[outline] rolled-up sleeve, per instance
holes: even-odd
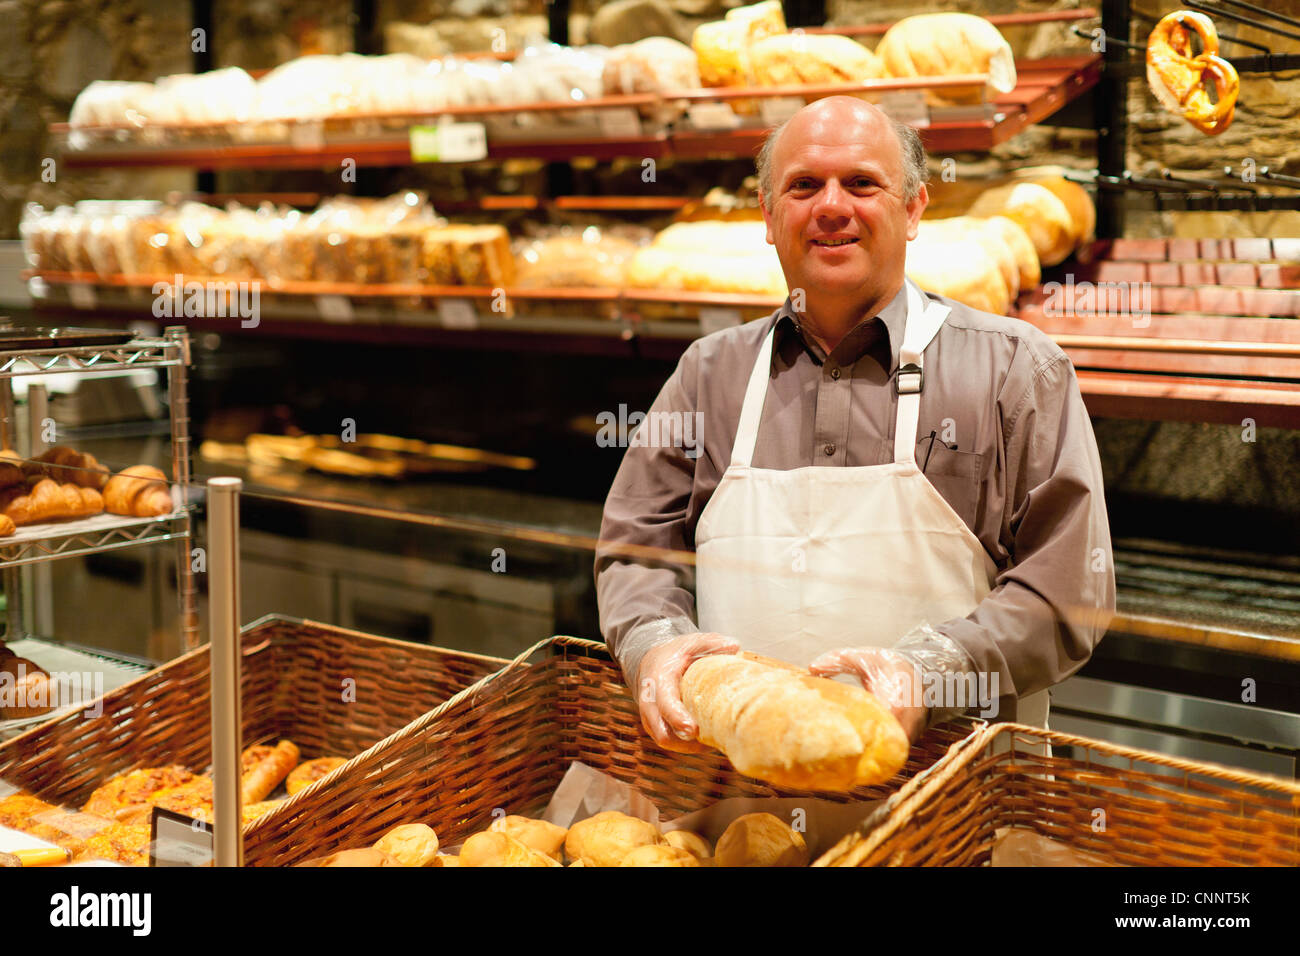
[[[998,574],[993,589],[967,617],[941,623],[935,629],[955,640],[970,654],[978,671],[998,675],[999,720],[1013,719],[1016,699],[1057,684],[1083,666],[1103,636],[1115,609],[1115,579],[1100,460],[1092,428],[1071,362],[1056,349],[1035,368],[1012,369],[1000,400],[1004,453],[998,489],[1005,497],[999,542],[1011,558]]]
[[[645,444],[629,443],[605,503],[594,571],[601,630],[612,653],[619,661],[629,686],[634,684],[640,661],[647,650],[677,636],[696,631],[693,566],[661,552],[694,550],[693,529],[688,529],[688,514],[703,440],[696,430],[690,447],[684,442],[655,442],[652,435]],[[654,402],[647,417],[697,415],[698,351],[694,344],[687,350]]]

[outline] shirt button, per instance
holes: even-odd
[[[830,373],[831,378],[836,381],[840,379],[841,375],[841,371],[838,367],[832,369]]]
[[[825,455],[830,456],[834,455],[836,448],[835,443],[825,445],[824,450]]]

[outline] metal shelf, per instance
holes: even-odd
[[[8,647],[21,657],[40,660],[41,666],[51,673],[90,675],[92,686],[88,695],[84,691],[77,700],[71,701],[44,715],[0,721],[0,741],[12,738],[35,726],[77,709],[97,696],[94,692],[105,693],[116,689],[144,674],[150,669],[150,665],[140,662],[124,660],[108,654],[71,647],[28,635],[18,640],[8,641]]]
[[[66,557],[81,556],[147,544],[190,537],[188,512],[180,511],[166,516],[145,518],[120,516],[106,513],[63,523],[44,523],[21,528],[17,534],[0,539],[0,569],[34,564]]]
[[[11,351],[0,351],[0,378],[12,378],[25,375],[74,372],[131,371],[150,368],[166,368],[185,364],[183,343],[167,339],[137,339],[119,346],[102,346]]]

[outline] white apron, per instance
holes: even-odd
[[[849,467],[808,466],[790,470],[759,469],[751,466],[771,368],[774,328],[764,340],[748,383],[729,467],[700,516],[696,532],[696,599],[700,630],[733,636],[745,649],[805,667],[824,651],[856,646],[890,647],[922,622],[934,625],[969,614],[990,591],[997,568],[972,531],[920,471],[915,460],[922,372],[900,371],[893,464]],[[907,280],[908,309],[899,365],[923,368],[923,354],[951,310],[926,298]],[[1046,690],[1019,700],[1017,721],[1046,727],[1048,697]]]

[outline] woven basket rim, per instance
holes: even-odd
[[[916,810],[928,803],[935,794],[977,759],[987,755],[991,746],[999,736],[1006,734],[1033,737],[1055,745],[1080,747],[1113,756],[1171,768],[1202,776],[1290,795],[1300,803],[1300,783],[1273,776],[1257,774],[1208,762],[1200,762],[1118,744],[1012,722],[989,723],[978,720],[976,729],[968,738],[953,745],[946,756],[927,770],[915,776],[883,801],[874,811],[821,858],[814,865],[828,865],[853,850],[859,858],[868,856],[910,821]],[[1099,763],[1097,770],[1101,774],[1112,768]],[[1014,756],[1014,746],[1008,755]]]
[[[355,764],[396,746],[411,736],[421,732],[450,709],[466,699],[472,699],[487,685],[504,678],[511,673],[529,666],[532,657],[552,647],[573,645],[593,650],[608,649],[603,643],[565,635],[554,635],[538,642],[523,651],[499,669],[486,675],[398,730],[373,744],[307,787],[286,798],[274,810],[255,819],[242,828],[243,839],[263,825],[268,825],[293,816],[300,801],[317,788],[350,771]],[[485,658],[493,661],[500,660],[495,658]]]

